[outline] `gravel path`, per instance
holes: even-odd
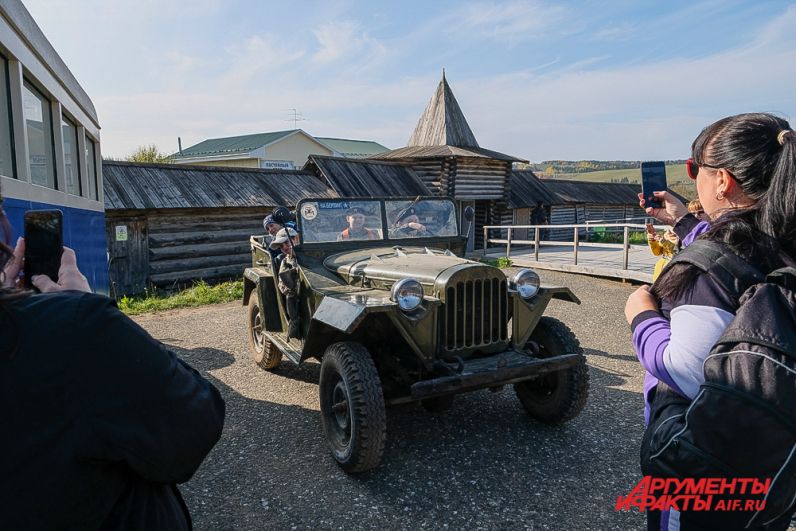
[[[642,372],[632,352],[629,330],[623,316],[624,302],[633,288],[630,284],[576,275],[541,271],[543,283],[569,286],[584,302],[581,306],[554,300],[547,313],[564,321],[574,330],[586,352],[590,367],[591,391],[587,407],[580,416],[563,427],[551,428],[528,419],[510,387],[499,393],[484,391],[458,396],[451,410],[432,415],[415,404],[388,409],[388,440],[382,466],[365,475],[350,478],[337,467],[327,450],[320,426],[317,386],[319,364],[311,362],[297,369],[285,361],[275,374],[260,370],[248,357],[244,307],[234,303],[136,317],[136,321],[204,374],[220,389],[228,405],[224,434],[193,479],[181,487],[198,529],[600,529],[642,529],[645,524],[641,514],[615,512],[616,496],[627,494],[638,481],[638,449],[642,432]]]

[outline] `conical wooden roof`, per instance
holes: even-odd
[[[448,146],[478,148],[478,143],[464,116],[462,111],[446,79],[443,70],[443,75],[435,93],[428,104],[408,142],[407,147]]]

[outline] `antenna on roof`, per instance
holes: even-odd
[[[292,121],[294,125],[294,129],[297,129],[297,122],[302,121],[306,121],[307,119],[303,117],[302,113],[298,112],[296,108],[287,109],[292,113],[292,116],[284,121]]]

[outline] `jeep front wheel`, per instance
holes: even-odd
[[[324,431],[333,456],[341,468],[349,473],[362,472],[376,467],[381,461],[386,438],[386,414],[381,382],[375,365],[369,353],[362,345],[352,342],[339,342],[328,347],[322,359],[319,386],[321,417]]]
[[[534,379],[521,382],[514,385],[515,392],[526,411],[534,418],[546,424],[555,425],[561,424],[578,416],[586,404],[589,386],[589,375],[585,357],[577,339],[571,330],[563,323],[551,317],[543,317],[532,334],[531,340],[536,342],[539,347],[538,355],[543,358],[570,353],[580,354],[577,364],[564,370],[543,374]]]
[[[263,369],[267,370],[271,370],[277,367],[280,363],[282,359],[282,354],[278,349],[266,336],[264,329],[264,320],[260,309],[258,295],[255,293],[251,293],[248,306],[248,319],[249,337],[250,355],[257,365]]]

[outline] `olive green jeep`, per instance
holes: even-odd
[[[319,391],[322,425],[334,458],[346,472],[362,472],[380,464],[386,437],[386,406],[418,401],[430,412],[449,408],[456,394],[487,388],[498,390],[511,383],[520,402],[532,418],[548,424],[559,424],[578,416],[586,402],[589,382],[585,356],[574,334],[560,321],[542,314],[552,298],[581,303],[568,288],[541,286],[538,274],[526,268],[508,278],[499,268],[463,258],[468,237],[460,235],[455,204],[450,198],[310,200],[301,201],[292,217],[283,207],[273,214],[279,224],[295,224],[299,234],[293,243],[280,235],[251,237],[252,267],[245,269],[243,305],[248,305],[249,342],[253,359],[262,369],[275,370],[285,356],[296,366],[313,357],[321,362]],[[268,243],[294,254],[294,269],[287,269]],[[474,212],[468,207],[463,215],[471,223]],[[289,296],[282,294],[292,284]]]

